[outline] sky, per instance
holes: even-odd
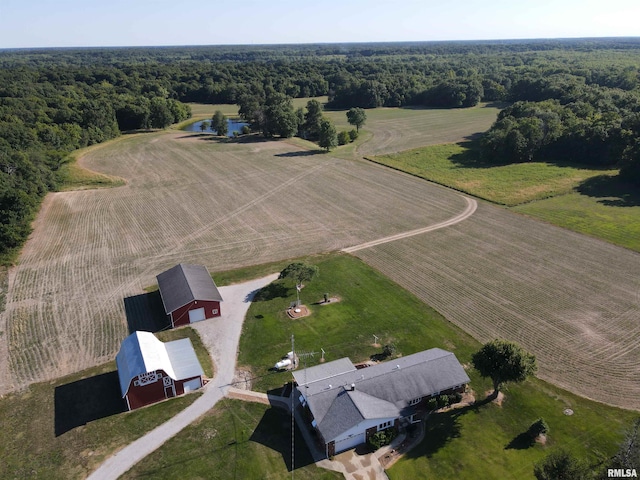
[[[398,1],[358,0],[219,0],[56,0],[0,0],[0,48],[195,45],[418,41],[598,37],[640,36],[640,0],[402,0]]]

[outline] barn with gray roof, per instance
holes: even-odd
[[[366,442],[370,436],[381,430],[398,426],[401,419],[412,419],[416,406],[434,396],[464,390],[469,378],[453,353],[435,348],[357,370],[348,357],[294,372],[299,398],[312,422],[324,441],[328,457]]]
[[[170,317],[172,327],[185,325],[207,319],[221,316],[220,305],[222,298],[213,280],[206,267],[200,265],[180,264],[156,276],[166,314]]]

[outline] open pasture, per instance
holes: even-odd
[[[458,142],[467,139],[476,134],[486,131],[496,119],[500,108],[491,104],[481,104],[473,108],[459,109],[395,108],[381,108],[366,110],[367,120],[365,125],[360,129],[373,134],[373,139],[359,146],[356,153],[361,156],[373,156],[397,152],[429,145]],[[345,110],[338,111],[325,111],[324,115],[333,121],[336,126],[337,131],[354,129],[347,121]]]
[[[126,179],[126,186],[109,189],[49,194],[36,222],[34,233],[24,248],[18,265],[11,271],[0,340],[6,352],[0,358],[0,392],[10,391],[30,383],[56,377],[113,359],[127,331],[122,298],[142,293],[144,287],[155,284],[155,275],[180,262],[204,264],[213,272],[345,247],[443,221],[460,213],[467,203],[458,194],[406,175],[362,162],[350,162],[298,149],[283,141],[216,142],[201,136],[177,132],[132,135],[90,150],[82,161],[87,168]]]
[[[625,408],[640,409],[640,327],[638,320],[640,301],[640,255],[625,249],[521,216],[482,202],[473,216],[462,223],[425,234],[357,251],[356,255],[410,291],[440,312],[449,320],[482,342],[501,337],[516,341],[538,356],[539,377],[585,397]]]

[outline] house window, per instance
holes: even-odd
[[[212,312],[213,315],[217,315],[218,313],[218,309],[213,309]]]
[[[393,425],[393,421],[388,421],[378,425],[377,430],[378,431],[380,431],[388,428],[392,426]]]
[[[422,399],[424,397],[419,397],[415,399],[414,399],[409,402],[409,405],[415,405],[419,403]]]

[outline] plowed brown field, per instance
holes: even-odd
[[[464,211],[467,203],[460,195],[409,176],[362,162],[341,161],[324,154],[311,155],[284,142],[221,143],[182,133],[163,133],[124,138],[89,152],[83,161],[89,168],[126,178],[127,186],[112,189],[58,193],[48,196],[17,267],[11,271],[1,339],[7,354],[0,357],[2,393],[32,382],[54,378],[113,358],[127,332],[122,298],[140,293],[143,287],[154,283],[157,274],[179,262],[206,264],[211,271],[221,270],[336,249],[444,221]]]
[[[474,215],[462,223],[425,234],[357,251],[355,254],[415,294],[473,336],[483,342],[499,337],[517,341],[538,357],[540,377],[583,396],[626,408],[640,409],[640,254],[591,238],[530,219],[481,202]]]

